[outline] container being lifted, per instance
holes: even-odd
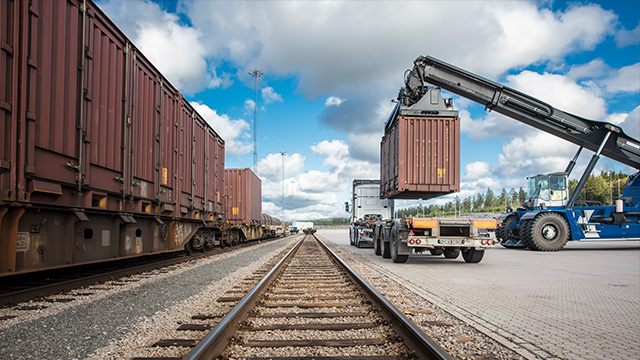
[[[460,191],[460,120],[451,99],[443,99],[438,87],[424,87],[422,96],[417,102],[409,104],[405,100],[403,88],[400,92],[397,104],[385,126],[385,134],[381,142],[381,172],[380,197],[390,199],[430,199]],[[406,218],[376,223],[373,233],[374,250],[376,254],[388,258],[397,263],[405,263],[410,255],[429,251],[432,255],[443,255],[451,259],[457,258],[461,253],[466,263],[477,263],[482,260],[485,250],[494,246],[497,223],[495,219],[451,218]]]

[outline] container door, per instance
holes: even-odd
[[[16,178],[18,142],[18,67],[19,61],[18,52],[20,48],[19,42],[20,23],[19,19],[20,11],[18,0],[0,1],[0,48],[0,130],[3,134],[0,138],[0,201],[16,201]]]
[[[160,130],[158,125],[160,112],[159,104],[160,94],[160,76],[146,59],[135,54],[133,76],[132,113],[130,130],[132,135],[127,138],[131,141],[129,147],[131,151],[128,159],[131,163],[131,194],[142,200],[141,204],[135,203],[135,210],[146,212],[150,212],[150,206],[151,202],[143,199],[153,199],[157,196],[156,182],[160,170],[157,163],[160,139]]]
[[[26,177],[36,177],[53,182],[77,186],[82,178],[80,163],[80,147],[84,141],[82,131],[78,130],[80,118],[80,107],[78,101],[82,96],[80,61],[82,53],[82,4],[77,1],[62,1],[32,0],[29,6],[26,34],[26,71],[25,76],[26,102],[26,154],[24,171]]]
[[[176,181],[178,177],[176,169],[178,158],[177,136],[179,127],[178,128],[177,116],[179,108],[178,97],[175,90],[163,83],[161,90],[160,119],[159,123],[160,133],[160,147],[158,164],[159,168],[159,192],[157,196],[158,201],[162,204],[166,204],[160,212],[170,212],[175,208],[176,185]]]
[[[84,126],[87,140],[84,155],[83,170],[85,177],[85,183],[90,185],[94,190],[92,202],[94,206],[107,208],[106,193],[120,193],[122,189],[122,179],[124,155],[123,150],[124,133],[126,124],[125,111],[125,87],[127,42],[123,35],[109,22],[103,17],[98,16],[90,7],[87,12],[87,25],[86,46],[87,50],[85,62],[86,71],[85,76]],[[111,203],[110,207],[115,207],[115,203]]]

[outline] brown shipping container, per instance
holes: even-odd
[[[381,190],[381,197],[393,199],[429,199],[459,191],[460,181],[460,121],[458,117],[447,117],[400,116],[388,127],[381,143]]]
[[[225,214],[228,221],[235,224],[261,224],[262,218],[261,180],[249,169],[225,169],[225,193],[227,198],[225,202]]]
[[[151,63],[91,0],[0,0],[0,219],[3,225],[0,235],[0,275],[170,250],[182,247],[200,226],[217,224],[223,218],[224,166],[224,141]]]
[[[92,1],[88,1],[85,15],[82,0],[34,0],[30,1],[8,0],[0,2],[2,50],[0,56],[0,121],[0,201],[16,201],[81,208],[99,208],[108,210],[198,219],[209,219],[222,216],[222,200],[220,194],[223,190],[224,142],[180,94]]]

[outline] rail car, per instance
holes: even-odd
[[[225,142],[142,53],[91,0],[2,0],[0,4],[0,37],[2,44],[0,55],[0,214],[0,276],[183,249],[194,251],[257,238],[244,235],[253,232],[263,238],[261,220],[248,224],[228,222],[225,215]],[[261,204],[259,196],[250,203]]]

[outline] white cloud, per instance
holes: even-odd
[[[261,89],[261,96],[264,102],[268,104],[274,102],[283,102],[283,99],[281,95],[275,92],[275,90],[271,87],[266,87]]]
[[[464,167],[465,173],[462,177],[462,180],[467,180],[481,178],[486,176],[490,174],[491,168],[489,163],[482,161],[477,161],[466,164]]]
[[[495,77],[510,69],[527,66],[533,63],[556,62],[564,55],[578,51],[592,49],[614,30],[616,15],[596,5],[573,5],[563,11],[552,12],[545,4],[524,2],[446,2],[442,1],[410,2],[369,2],[364,7],[358,2],[224,2],[186,1],[182,6],[195,28],[204,34],[216,34],[202,40],[207,53],[219,60],[228,61],[247,69],[257,65],[270,74],[288,75],[295,74],[299,79],[299,91],[312,98],[327,93],[348,94],[379,86],[395,92],[401,83],[403,70],[411,66],[411,61],[425,52],[490,77]],[[450,17],[438,14],[455,14],[456,22],[466,25],[451,27]],[[425,34],[439,34],[446,28],[446,36],[425,36]]]
[[[325,102],[325,106],[339,106],[344,100],[336,96],[331,96],[327,98]]]
[[[206,104],[202,104],[197,102],[191,102],[191,104],[194,108],[225,141],[225,153],[230,154],[242,154],[247,153],[252,150],[252,145],[244,143],[238,139],[246,134],[249,129],[249,124],[245,121],[241,119],[235,120],[230,119],[226,114],[219,115],[216,110],[209,108]]]
[[[615,35],[615,40],[618,47],[622,48],[627,46],[639,44],[640,42],[640,23],[632,30],[627,30],[623,28],[618,31]]]
[[[614,72],[611,77],[603,80],[602,83],[608,92],[613,93],[625,92],[636,93],[640,91],[640,63],[635,63],[635,64],[623,67]]]
[[[272,154],[269,154],[258,162],[258,174],[263,180],[276,181],[282,181],[283,165],[284,160],[284,175],[287,176],[298,174],[304,170],[304,165],[305,157],[297,153],[291,154],[287,154],[283,157],[280,153],[276,153]]]

